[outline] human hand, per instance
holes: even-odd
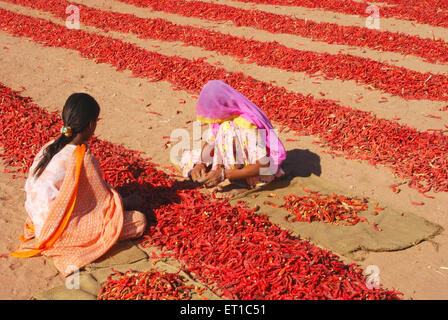
[[[212,170],[204,176],[198,180],[199,183],[203,183],[206,187],[213,187],[225,180],[224,173],[224,169],[225,168],[221,167],[216,168],[218,169]]]
[[[198,163],[200,164],[196,164],[192,170],[190,175],[193,182],[199,182],[199,180],[205,176],[206,170],[206,166],[202,163]]]

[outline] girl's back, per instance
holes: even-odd
[[[52,202],[57,196],[66,172],[68,162],[76,148],[76,145],[68,144],[55,155],[54,155],[39,178],[32,174],[30,174],[25,184],[26,197],[25,208],[27,212],[34,224],[36,237],[40,235],[40,231],[44,222],[48,216],[50,208]],[[30,169],[30,173],[34,172],[35,169],[42,157],[44,149],[54,141],[51,141],[43,147],[36,156]]]

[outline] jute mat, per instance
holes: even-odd
[[[398,211],[391,207],[383,206],[380,201],[378,205],[384,209],[381,211],[373,209],[378,202],[374,199],[368,199],[369,208],[358,215],[366,218],[369,223],[361,222],[353,226],[336,225],[315,221],[311,222],[285,221],[285,217],[289,214],[285,208],[277,208],[263,202],[268,201],[280,205],[284,203],[284,196],[291,194],[301,196],[310,195],[301,188],[316,191],[323,195],[331,195],[334,191],[337,195],[354,196],[338,186],[330,184],[312,174],[308,177],[288,177],[275,181],[262,189],[245,192],[233,198],[230,203],[235,203],[239,200],[243,200],[253,209],[257,204],[260,208],[258,213],[267,215],[272,222],[283,228],[291,231],[300,238],[309,240],[323,248],[328,249],[342,255],[357,259],[362,259],[363,255],[371,251],[392,251],[405,249],[436,236],[442,231],[442,227],[410,212]],[[377,231],[372,225],[376,222],[381,231]],[[379,213],[373,216],[374,211]]]
[[[148,254],[135,243],[131,241],[124,241],[118,243],[103,257],[79,271],[79,276],[70,276],[66,278],[65,284],[42,292],[34,293],[31,299],[36,300],[95,300],[100,292],[102,286],[107,280],[108,276],[112,273],[112,269],[122,272],[130,270],[141,272],[153,270],[163,271],[171,273],[179,272],[180,275],[184,277],[185,284],[195,286],[200,290],[205,289],[201,296],[206,299],[215,300],[222,299],[207,287],[196,281],[188,274],[179,268],[179,265],[173,260],[169,258],[164,258],[159,260],[149,259]],[[192,290],[192,299],[197,300],[202,299],[195,290]],[[50,258],[46,261],[54,268]]]

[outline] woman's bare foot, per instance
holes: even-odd
[[[227,192],[219,192],[215,194],[216,197],[222,199],[228,199],[232,198],[237,195],[249,190],[249,189],[244,188],[240,188],[238,189],[233,189]]]
[[[214,192],[215,197],[221,199],[229,199],[237,195],[249,190],[249,188],[237,186],[230,184],[223,187],[218,186],[218,187],[213,188],[215,189],[211,191]]]

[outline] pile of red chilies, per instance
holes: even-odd
[[[191,291],[195,286],[186,286],[184,279],[181,275],[154,270],[145,272],[137,272],[132,270],[122,273],[114,269],[112,274],[108,276],[106,283],[102,287],[97,297],[97,300],[191,300]],[[112,278],[117,275],[119,279]]]
[[[144,246],[154,245],[166,250],[168,254],[182,262],[183,269],[192,274],[208,286],[216,286],[225,297],[233,299],[308,299],[383,299],[396,298],[396,292],[367,290],[364,277],[356,266],[343,264],[335,255],[295,236],[273,224],[264,216],[258,215],[241,205],[231,207],[227,201],[214,201],[192,189],[178,192],[182,199],[180,203],[171,204],[155,210],[158,222],[145,237]]]
[[[297,218],[294,220],[308,222],[319,221],[330,224],[351,226],[361,222],[367,222],[367,219],[358,215],[360,212],[364,211],[368,208],[367,199],[350,198],[343,195],[337,195],[335,194],[324,196],[318,193],[314,193],[313,195],[301,196],[291,194],[284,197],[285,202],[282,206]],[[289,221],[293,221],[294,219],[288,219]]]
[[[263,42],[241,38],[196,27],[176,25],[163,19],[152,19],[140,18],[133,15],[101,10],[77,4],[82,13],[82,23],[109,31],[114,31],[137,34],[142,37],[167,41],[181,41],[188,45],[196,46],[223,54],[245,59],[248,62],[254,62],[262,66],[267,66],[297,72],[304,72],[313,75],[319,72],[327,79],[353,80],[382,91],[408,99],[424,99],[438,101],[448,100],[448,77],[441,74],[422,73],[365,58],[341,54],[337,55],[292,49],[274,42]],[[66,9],[71,3],[65,0],[2,0],[9,2],[22,5],[49,12],[61,18],[66,18]]]
[[[404,6],[408,4],[409,5],[414,5],[419,6],[417,5],[422,4],[424,5],[430,10],[444,9],[448,9],[448,3],[444,0],[373,0],[370,2],[387,3],[385,4]]]
[[[1,16],[0,29],[13,34],[30,38],[39,43],[53,47],[60,47],[79,51],[82,56],[94,60],[98,63],[108,63],[120,70],[129,70],[137,77],[169,81],[175,88],[198,94],[207,80],[222,79],[262,108],[271,120],[302,134],[318,136],[334,152],[340,152],[348,158],[365,160],[374,165],[383,165],[389,168],[398,176],[409,180],[408,185],[424,194],[431,190],[437,192],[448,191],[448,139],[441,130],[432,133],[419,131],[392,121],[377,118],[372,113],[341,106],[329,99],[317,99],[287,90],[255,79],[240,73],[232,73],[222,68],[215,67],[200,60],[189,60],[184,58],[165,56],[116,39],[79,30],[70,30],[63,26],[41,19],[30,17],[0,9]]]
[[[446,42],[441,39],[422,38],[401,33],[368,29],[364,27],[352,26],[343,26],[331,23],[322,23],[256,10],[247,10],[219,4],[199,1],[173,0],[117,0],[142,7],[150,7],[154,10],[215,21],[230,21],[239,26],[251,27],[275,33],[283,33],[310,38],[314,40],[335,44],[363,47],[367,47],[378,51],[395,52],[406,55],[413,55],[425,58],[429,62],[448,62]]]
[[[107,181],[122,193],[139,193],[146,201],[142,212],[155,215],[158,224],[151,227],[143,242],[145,246],[159,246],[165,253],[181,261],[184,270],[193,274],[201,281],[215,287],[224,297],[236,299],[397,299],[400,292],[382,289],[368,289],[362,271],[353,264],[346,265],[335,255],[295,236],[273,224],[264,216],[256,214],[242,205],[232,206],[226,201],[215,201],[187,183],[177,181],[156,169],[154,164],[140,157],[139,153],[94,138],[90,144],[91,150],[99,159]],[[22,172],[28,169],[35,154],[46,142],[58,135],[62,124],[56,113],[48,113],[10,89],[0,84],[0,126],[5,129],[0,132],[0,146],[3,150],[2,158],[9,164],[16,165]]]
[[[448,9],[446,0],[432,0],[428,1],[416,0],[412,1],[404,0],[379,0],[366,2],[362,2],[350,0],[232,0],[234,1],[275,5],[297,6],[301,7],[316,8],[347,14],[363,16],[367,16],[370,14],[366,12],[366,8],[374,2],[387,3],[395,6],[392,7],[386,6],[378,4],[380,17],[391,18],[413,21],[419,23],[442,27],[448,27],[448,12],[439,9]]]

